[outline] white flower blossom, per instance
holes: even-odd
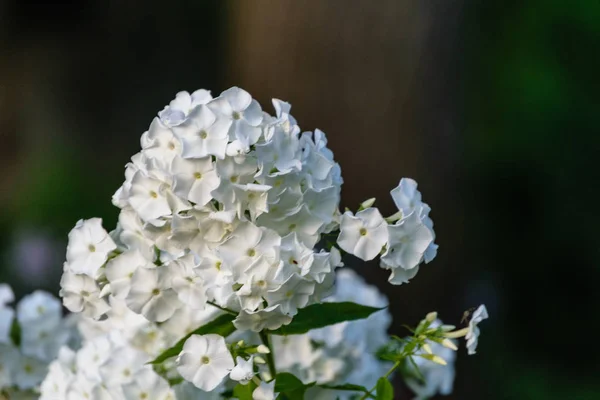
[[[69,234],[69,244],[67,248],[67,262],[68,268],[71,272],[79,274],[86,274],[92,278],[96,278],[97,271],[105,262],[109,253],[117,248],[114,242],[102,227],[102,220],[98,218],[93,218],[88,220],[80,220]]]
[[[471,319],[469,323],[468,332],[465,337],[467,341],[467,346],[468,354],[471,355],[476,354],[476,350],[480,333],[478,326],[478,324],[489,317],[485,305],[480,305],[473,313]]]
[[[252,396],[253,400],[273,400],[276,398],[276,394],[274,386],[276,385],[274,380],[268,383],[263,381],[253,390]]]
[[[369,208],[358,212],[355,216],[350,212],[343,213],[340,225],[340,233],[337,242],[343,250],[365,261],[371,260],[377,256],[388,240],[387,225],[377,208]]]
[[[229,376],[231,380],[237,381],[244,385],[251,381],[255,375],[254,368],[254,361],[253,363],[254,356],[251,356],[248,360],[242,359],[244,358],[238,356],[236,359],[236,365],[231,371]]]
[[[234,367],[234,361],[226,345],[223,337],[215,334],[210,334],[206,335],[193,335],[188,338],[185,343],[182,350],[177,359],[177,371],[187,380],[191,382],[197,387],[205,391],[210,391],[216,388]]]

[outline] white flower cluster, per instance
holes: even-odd
[[[22,299],[16,306],[16,310],[8,305],[15,300],[13,290],[6,284],[0,284],[0,391],[10,391],[14,397],[19,393],[30,393],[37,388],[46,375],[48,364],[55,359],[61,347],[75,338],[76,331],[71,320],[62,316],[62,307],[59,299],[46,292],[36,291]]]
[[[41,400],[68,399],[137,399],[160,400],[175,399],[174,395],[168,383],[153,371],[150,365],[144,365],[149,359],[147,354],[132,347],[118,334],[111,334],[98,337],[86,343],[79,351],[75,352],[66,347],[62,348],[57,360],[50,365],[49,372],[41,387]]]
[[[244,385],[253,384],[253,400],[274,399],[278,372],[290,372],[309,386],[306,396],[322,399],[351,398],[353,391],[333,390],[322,385],[356,384],[371,388],[389,366],[374,355],[387,341],[386,331],[392,319],[386,310],[373,313],[376,307],[386,307],[387,299],[349,270],[335,270],[343,265],[339,249],[327,239],[327,250],[321,249],[320,240],[337,237],[337,247],[366,261],[380,256],[380,266],[391,271],[390,282],[399,285],[413,278],[422,262],[431,262],[437,251],[429,205],[423,203],[415,181],[404,178],[391,193],[399,212],[385,219],[373,205],[374,199],[364,202],[357,213],[339,213],[341,173],[322,131],[302,132],[290,112],[290,104],[274,99],[275,117],[263,112],[258,102],[242,89],[230,88],[214,99],[208,91],[182,92],[158,114],[141,138],[141,150],[126,167],[125,181],[112,198],[120,213],[116,229],[108,233],[99,218],[80,220],[70,233],[60,292],[65,307],[81,316],[76,322],[82,338],[81,348],[64,346],[64,339],[40,349],[40,339],[32,348],[58,355],[41,387],[42,399],[213,399]],[[322,302],[351,302],[359,310],[370,310],[369,318],[330,325],[315,321],[314,329],[303,335],[278,336],[272,331],[290,323],[302,308]],[[455,338],[469,334],[469,352],[475,349],[481,315],[470,330],[451,332]],[[0,344],[4,333],[3,305],[0,309]]]
[[[278,369],[292,373],[306,383],[315,382],[319,384],[336,385],[351,383],[371,388],[380,376],[384,374],[391,364],[379,360],[374,353],[388,342],[387,330],[391,322],[391,316],[385,308],[363,320],[347,321],[314,330],[302,335],[273,336],[273,344],[276,349],[275,360]],[[334,294],[325,301],[340,302],[349,301],[368,306],[382,308],[388,306],[388,300],[373,286],[368,285],[351,269],[342,269],[338,271]],[[356,393],[345,391],[337,391],[318,388],[312,388],[306,398],[331,399],[349,399]]]
[[[99,319],[110,310],[107,294],[124,300],[128,308],[152,322],[167,322],[182,306],[202,311],[209,302],[240,312],[235,324],[238,328],[259,331],[266,327],[272,329],[288,323],[299,308],[318,301],[330,288],[335,267],[340,266],[340,254],[335,248],[330,252],[314,250],[321,235],[336,226],[341,183],[340,168],[334,161],[324,134],[319,131],[302,133],[289,113],[290,104],[273,99],[276,116],[270,116],[242,89],[232,88],[213,99],[208,91],[182,92],[154,120],[141,139],[142,151],[134,156],[126,169],[126,180],[112,200],[121,210],[117,228],[109,236],[97,218],[80,221],[70,233],[61,291],[66,308]]]
[[[338,243],[343,250],[363,260],[371,260],[381,254],[380,264],[382,268],[392,271],[388,282],[398,285],[406,283],[416,275],[422,262],[428,263],[435,258],[438,246],[434,243],[435,237],[432,220],[429,216],[430,207],[421,200],[421,194],[417,189],[417,184],[413,179],[403,178],[397,187],[391,191],[392,198],[399,211],[391,217],[384,219],[378,209],[369,206],[354,215],[350,210],[342,215]]]
[[[166,348],[173,345],[177,340],[192,330],[214,318],[220,311],[215,309],[200,311],[195,311],[189,308],[182,308],[167,322],[160,326],[131,311],[121,299],[109,295],[110,305],[106,320],[98,321],[85,317],[77,319],[77,325],[83,344],[77,349],[66,347],[61,348],[58,357],[49,367],[49,372],[41,386],[41,400],[74,399],[153,399],[157,400],[199,398],[213,398],[185,382],[171,389],[168,382],[154,371],[151,366],[146,364]]]

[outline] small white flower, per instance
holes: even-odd
[[[173,289],[177,294],[180,301],[193,309],[203,310],[205,308],[207,299],[206,294],[206,290],[202,278],[196,274],[194,269],[198,266],[193,253],[188,254],[176,260],[169,263],[168,266],[172,276],[172,285]]]
[[[236,359],[236,366],[231,370],[230,375],[230,379],[237,381],[244,385],[251,381],[255,374],[254,369],[254,364],[253,362],[254,356],[251,356],[248,360],[244,360],[243,358],[238,356]]]
[[[164,124],[168,126],[175,126],[185,122],[191,111],[198,106],[208,103],[212,98],[210,91],[202,89],[194,91],[191,95],[186,91],[182,91],[177,93],[175,98],[163,110],[158,113],[159,117]]]
[[[78,275],[65,271],[61,279],[61,289],[59,294],[63,299],[63,303],[67,309],[73,312],[81,312],[86,316],[94,319],[98,319],[107,312],[110,308],[104,299],[100,298],[100,290],[96,282],[86,275]]]
[[[358,212],[355,217],[351,212],[347,212],[342,215],[340,227],[341,232],[337,240],[337,242],[343,250],[365,261],[371,260],[379,254],[383,246],[387,243],[388,239],[387,225],[377,208],[369,208]]]
[[[149,176],[142,171],[138,171],[132,178],[129,201],[130,206],[135,210],[142,220],[147,222],[152,221],[164,216],[171,214],[171,210],[166,193],[166,187],[165,183]]]
[[[13,371],[19,363],[20,359],[19,350],[11,344],[0,344],[0,388],[10,387],[14,384]]]
[[[261,381],[260,386],[256,387],[253,392],[252,395],[253,400],[274,400],[276,398],[274,388],[275,384],[275,380],[268,383]]]
[[[175,133],[180,139],[183,145],[182,158],[201,158],[209,156],[214,156],[220,159],[224,159],[228,140],[228,132],[232,124],[231,120],[224,118],[217,118],[213,112],[205,105],[201,105],[192,110],[186,121],[173,129]]]
[[[99,218],[93,218],[88,220],[79,220],[74,228],[69,234],[69,243],[67,249],[67,259],[69,271],[79,274],[86,274],[92,278],[96,278],[97,271],[105,262],[109,253],[116,249],[116,245],[105,230],[102,227],[102,220]]]
[[[10,333],[15,313],[12,308],[7,307],[7,304],[14,301],[14,294],[11,288],[8,284],[0,284],[0,343],[10,343]],[[1,382],[0,387],[2,387]]]
[[[127,251],[112,259],[107,264],[105,270],[106,279],[110,282],[111,290],[111,294],[117,298],[124,299],[129,292],[132,277],[135,271],[142,266],[146,266],[150,262],[144,257],[143,257],[141,252],[137,250]]]
[[[174,181],[174,193],[194,203],[199,207],[206,205],[212,198],[211,192],[219,186],[220,181],[214,168],[214,165],[210,157],[192,160],[187,160],[178,157],[173,160],[171,167]]]
[[[215,334],[209,334],[207,335],[193,335],[187,339],[180,354],[177,359],[177,370],[183,378],[191,382],[197,387],[205,391],[211,391],[218,386],[234,367],[234,361],[226,345],[223,337]]]
[[[168,269],[164,266],[151,268],[141,267],[135,271],[131,280],[131,286],[128,294],[126,298],[126,302],[129,308],[133,311],[144,316],[151,321],[163,322],[172,316],[177,308],[181,307],[181,303],[177,297],[177,293],[172,289],[171,276]]]
[[[122,389],[126,399],[165,400],[173,399],[173,394],[167,382],[153,371],[150,366],[146,366],[134,375],[132,382],[123,385]]]
[[[18,303],[16,308],[17,312],[17,318],[21,327],[26,329],[33,325],[37,325],[42,321],[47,321],[53,325],[58,325],[62,317],[62,309],[60,301],[50,293],[41,290],[37,290],[26,296]]]
[[[17,363],[13,368],[13,373],[14,383],[18,388],[23,390],[35,388],[42,382],[47,373],[47,365],[46,363],[31,357],[20,356]]]
[[[399,267],[407,270],[414,268],[420,264],[423,258],[424,253],[432,242],[433,238],[432,232],[423,223],[416,212],[413,212],[404,218],[397,224],[388,226],[389,243],[386,251],[381,258],[386,264],[395,267]]]
[[[7,284],[4,283],[0,284],[0,307],[7,305],[9,303],[13,302],[15,299],[14,294],[12,288]]]
[[[478,324],[489,317],[485,305],[480,305],[477,310],[473,312],[472,317],[469,323],[468,332],[465,337],[467,341],[467,346],[468,354],[471,355],[476,354],[476,349],[478,344],[478,340],[480,333],[478,326]]]

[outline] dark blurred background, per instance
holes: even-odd
[[[482,325],[483,334],[477,356],[459,354],[454,399],[600,399],[600,347],[597,342],[600,270],[599,222],[600,176],[596,157],[600,156],[600,57],[600,4],[597,0],[455,1],[384,0],[344,1],[113,1],[45,2],[0,0],[0,281],[12,283],[20,296],[38,287],[57,292],[68,232],[79,218],[102,217],[108,230],[116,224],[117,210],[109,200],[123,180],[123,167],[139,148],[139,138],[159,110],[180,90],[211,89],[215,95],[235,84],[248,90],[270,111],[270,97],[289,100],[302,129],[324,129],[344,173],[343,205],[353,206],[373,195],[387,214],[394,212],[389,192],[403,175],[415,178],[432,210],[440,252],[435,262],[425,266],[411,284],[395,287],[386,284],[387,273],[370,264],[358,267],[361,274],[388,294],[395,320],[394,333],[402,333],[401,323],[415,324],[425,313],[436,309],[448,323],[458,323],[465,309],[486,302],[492,318]]]

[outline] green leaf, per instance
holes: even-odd
[[[233,390],[233,397],[242,400],[253,400],[252,394],[255,389],[256,389],[257,385],[252,381],[249,382],[249,383],[245,385],[239,384],[236,385]]]
[[[16,347],[19,347],[21,342],[21,328],[16,317],[13,320],[10,331],[10,337],[13,343]]]
[[[353,384],[349,384],[331,385],[323,384],[325,385],[317,385],[322,388],[334,390],[353,391],[368,392],[367,388],[363,386]]]
[[[282,399],[297,400],[303,400],[306,389],[314,385],[314,383],[305,384],[292,374],[288,373],[281,373],[277,375],[275,382],[275,392],[280,392],[278,398]]]
[[[374,396],[370,394],[367,388],[363,386],[353,384],[349,384],[331,385],[323,384],[325,385],[318,385],[318,387],[326,389],[334,390],[347,391],[356,391],[364,393],[367,393],[369,398],[374,398]]]
[[[278,335],[289,335],[306,333],[311,330],[343,322],[367,318],[373,313],[383,309],[366,306],[350,302],[332,303],[326,303],[314,304],[302,309],[300,309],[290,324],[269,332]]]
[[[290,373],[284,373],[279,373],[276,378],[275,388],[275,392],[284,392],[296,390],[305,386],[303,382],[298,379],[297,377]]]
[[[377,381],[376,390],[376,400],[393,400],[394,396],[394,390],[391,384],[387,378],[382,377]]]
[[[162,353],[154,360],[148,363],[151,364],[159,364],[170,358],[178,355],[181,351],[186,340],[191,336],[195,334],[199,335],[212,334],[217,334],[226,337],[235,331],[235,328],[232,322],[236,316],[231,314],[224,314],[202,326],[185,336],[172,347],[166,350]]]

